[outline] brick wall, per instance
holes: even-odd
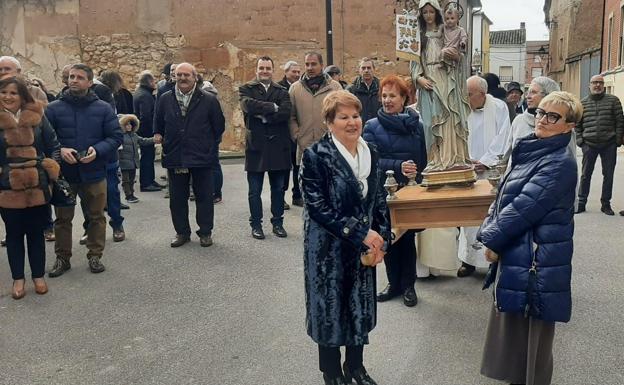
[[[602,44],[603,49],[602,56],[602,71],[612,69],[622,64],[621,51],[621,44],[620,39],[622,35],[622,29],[621,0],[606,0],[605,6],[604,25],[604,34]]]
[[[123,76],[128,89],[134,89],[137,74],[146,68],[158,74],[164,63],[186,61],[196,65],[199,71],[218,88],[226,117],[227,127],[222,148],[236,150],[242,149],[244,133],[237,92],[239,85],[253,78],[256,58],[267,53],[280,65],[291,59],[303,61],[303,52],[310,50],[325,51],[325,2],[304,0],[256,0],[252,1],[200,0],[0,0],[0,52],[18,57],[23,64],[24,72],[42,77],[51,89],[60,89],[60,71],[65,64],[84,61],[98,70],[106,68],[118,70]],[[391,73],[408,74],[408,66],[395,60],[393,19],[396,0],[369,0],[361,1],[333,0],[334,62],[342,68],[347,82],[355,78],[358,59],[364,56],[377,57],[379,75]],[[275,74],[276,81],[284,75],[278,69]]]

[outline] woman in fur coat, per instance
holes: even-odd
[[[43,106],[32,98],[24,81],[18,78],[10,78],[0,81],[0,214],[5,224],[7,253],[13,278],[12,298],[19,299],[25,295],[24,261],[25,257],[24,237],[26,237],[29,261],[36,293],[45,294],[48,290],[44,277],[45,259],[45,246],[44,231],[47,221],[47,210],[46,205],[50,199],[52,182],[56,180],[59,174],[60,146],[54,130],[43,114]]]
[[[300,175],[300,180],[304,201],[304,260],[307,332],[318,345],[319,355],[319,367],[323,374],[325,385],[340,385],[351,384],[353,378],[358,385],[377,385],[369,375],[363,365],[363,346],[369,342],[368,335],[376,325],[375,276],[375,265],[382,262],[390,235],[385,194],[380,182],[379,154],[372,145],[367,144],[362,138],[361,104],[357,97],[346,91],[334,91],[323,100],[323,117],[330,132],[304,151]],[[345,362],[342,368],[340,346],[346,346]]]

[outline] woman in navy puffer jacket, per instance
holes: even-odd
[[[377,112],[377,117],[367,121],[364,129],[363,138],[368,142],[375,144],[380,155],[379,166],[382,171],[393,170],[396,178],[401,187],[407,184],[408,180],[407,175],[417,174],[416,179],[418,183],[422,180],[421,171],[426,167],[427,159],[423,127],[418,114],[414,110],[405,108],[409,92],[407,84],[397,76],[390,75],[382,79],[380,86],[380,95],[383,107]],[[414,286],[416,275],[416,252],[414,240],[415,234],[413,230],[407,232],[396,242],[391,246],[384,260],[389,283],[385,289],[377,295],[377,301],[382,302],[403,294],[403,301],[406,306],[416,306],[417,298]],[[384,177],[380,182],[384,183]]]
[[[542,100],[536,112],[536,129],[534,133],[522,139],[513,150],[511,168],[503,180],[496,199],[476,238],[487,247],[486,258],[492,263],[485,287],[494,282],[494,304],[489,321],[481,371],[484,376],[516,384],[546,385],[551,383],[553,367],[552,346],[554,335],[555,322],[568,322],[571,314],[571,263],[573,248],[575,186],[577,181],[577,161],[567,149],[573,128],[582,116],[582,106],[576,97],[566,92],[553,92]]]

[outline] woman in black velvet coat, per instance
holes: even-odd
[[[307,332],[319,346],[320,367],[326,384],[338,385],[350,383],[352,378],[360,385],[376,385],[363,366],[363,346],[369,342],[368,335],[376,324],[375,277],[375,265],[382,262],[389,236],[389,226],[384,192],[379,181],[382,175],[377,164],[379,157],[373,146],[369,146],[361,137],[362,123],[360,116],[361,105],[358,99],[346,91],[335,91],[327,96],[323,104],[323,114],[330,132],[304,152],[301,167],[300,180],[304,201],[304,260]],[[346,361],[342,369],[340,365],[340,346],[346,346]],[[362,253],[369,253],[370,261],[366,262],[362,257]]]

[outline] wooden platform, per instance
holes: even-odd
[[[393,231],[397,239],[407,230],[411,229],[457,227],[462,226],[479,226],[487,215],[488,209],[496,196],[491,192],[492,187],[487,180],[479,180],[471,187],[444,187],[437,189],[432,189],[419,186],[407,186],[396,193],[396,199],[388,201]]]

